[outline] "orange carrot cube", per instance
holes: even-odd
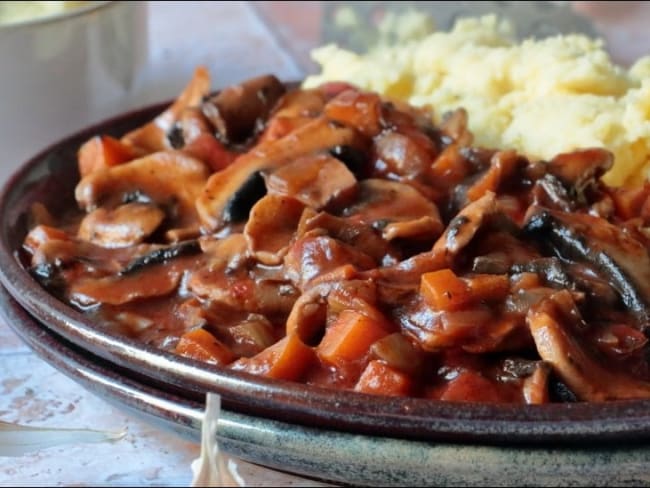
[[[381,395],[398,396],[408,396],[412,389],[413,383],[410,377],[406,374],[385,364],[385,363],[379,360],[374,360],[369,362],[359,379],[354,389],[358,392]]]
[[[421,278],[421,282],[420,291],[425,301],[432,307],[437,310],[446,311],[456,310],[462,308],[470,302],[471,296],[469,288],[463,279],[458,278],[452,270],[449,268],[423,274]]]
[[[176,353],[189,358],[214,364],[222,365],[230,363],[235,357],[228,347],[222,343],[209,332],[201,328],[197,328],[182,335],[175,349]]]
[[[352,310],[344,310],[328,328],[317,350],[318,355],[322,361],[332,364],[338,364],[342,362],[349,362],[361,359],[368,353],[370,347],[373,343],[389,334],[383,321],[377,320]]]

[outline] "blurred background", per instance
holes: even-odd
[[[197,65],[207,64],[213,76],[213,87],[218,88],[260,73],[271,72],[286,80],[299,79],[316,68],[309,56],[310,49],[327,42],[335,42],[362,52],[376,40],[376,27],[388,11],[424,10],[434,17],[437,28],[446,29],[460,16],[493,12],[515,20],[521,37],[576,31],[603,37],[616,61],[626,66],[649,49],[650,41],[646,33],[647,21],[650,17],[650,4],[643,2],[367,2],[286,2],[272,1],[250,2],[161,2],[0,2],[0,47],[0,89],[3,93],[0,114],[0,180],[4,180],[23,161],[62,137],[90,124],[131,109],[174,97],[186,82]],[[20,4],[29,4],[24,17],[13,23],[7,21]],[[64,4],[69,8],[62,15],[46,9]],[[53,4],[39,12],[38,4]]]

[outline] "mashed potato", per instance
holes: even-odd
[[[648,176],[650,156],[650,57],[640,59],[629,71],[613,63],[600,42],[581,35],[569,35],[517,42],[511,25],[490,15],[479,19],[461,19],[450,32],[435,32],[422,38],[393,45],[380,46],[362,56],[330,44],[315,50],[312,56],[322,67],[322,72],[306,79],[305,88],[330,80],[343,80],[388,96],[407,100],[413,104],[432,106],[438,119],[447,111],[461,106],[467,109],[476,144],[491,147],[513,147],[532,158],[549,159],[558,153],[589,146],[606,147],[615,154],[615,165],[605,178],[609,184],[637,183]]]
[[[84,1],[0,1],[0,25],[16,23],[54,15],[60,14],[69,10],[83,6],[90,2]]]

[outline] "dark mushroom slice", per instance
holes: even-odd
[[[650,257],[645,246],[618,227],[601,218],[580,214],[569,214],[550,210],[539,207],[531,207],[526,220],[525,229],[528,234],[549,244],[558,256],[564,259],[586,263],[608,280],[620,295],[623,303],[635,316],[640,329],[647,330],[650,325]]]
[[[249,180],[254,173],[265,170],[272,170],[302,156],[316,152],[328,150],[338,145],[351,144],[360,137],[354,130],[333,124],[322,118],[318,118],[300,127],[283,138],[258,145],[247,153],[240,157],[226,168],[212,175],[196,201],[196,207],[204,227],[209,230],[218,230],[225,224],[233,222],[231,213],[226,211],[233,197]]]
[[[545,257],[532,260],[526,263],[519,263],[512,266],[510,272],[514,274],[528,272],[536,273],[538,276],[542,277],[547,285],[562,288],[571,288],[573,284],[560,259],[556,257]]]
[[[359,180],[369,177],[372,170],[370,158],[366,149],[348,145],[341,145],[333,147],[330,151],[331,155],[346,165],[346,166],[355,176]]]
[[[99,278],[83,277],[73,281],[68,292],[68,298],[71,303],[82,307],[86,307],[97,304],[121,305],[141,299],[168,295],[175,291],[180,283],[186,264],[174,262],[155,267],[143,267],[139,273],[131,273],[107,276]]]
[[[547,174],[536,181],[532,190],[533,202],[537,205],[556,209],[567,212],[574,210],[576,206],[576,202],[572,199],[567,190],[560,180],[552,174]]]
[[[577,328],[560,309],[562,307],[556,302],[565,300],[560,295],[569,293],[563,290],[533,306],[526,317],[539,354],[542,359],[552,365],[555,371],[580,400],[598,402],[613,400],[650,398],[650,383],[640,380],[622,372],[613,370],[604,364],[601,358],[585,344]]]
[[[286,91],[285,87],[274,75],[266,75],[251,79],[243,83],[226,88],[213,97],[205,101],[201,106],[203,113],[215,127],[222,141],[227,144],[243,143],[255,133],[256,129],[260,128],[278,101]]]
[[[253,206],[266,195],[267,190],[262,171],[257,171],[250,174],[240,187],[235,191],[226,203],[223,212],[223,217],[226,222],[241,222],[247,220]]]
[[[458,255],[474,238],[479,231],[497,211],[496,198],[494,192],[487,192],[484,196],[466,206],[457,216],[453,218],[443,233],[437,240],[431,251],[424,252],[411,257],[393,266],[379,268],[370,272],[373,277],[392,287],[397,284],[401,286],[418,287],[422,273],[434,271],[451,266]]]
[[[173,129],[175,122],[179,120],[183,111],[188,108],[197,106],[210,90],[210,77],[206,67],[200,66],[196,69],[192,79],[172,105],[152,121],[126,134],[121,140],[124,144],[141,149],[148,153],[165,150],[173,147],[168,135]]]
[[[165,214],[160,208],[152,204],[140,203],[129,203],[110,210],[100,207],[87,215],[81,222],[78,232],[78,237],[105,247],[124,247],[139,243],[152,234],[164,220]]]
[[[407,184],[398,182],[379,179],[368,179],[359,183],[359,194],[356,202],[342,211],[342,215],[350,220],[365,223],[380,231],[383,238],[388,241],[398,238],[425,239],[432,241],[442,233],[444,227],[436,205],[421,194],[418,190]]]
[[[594,184],[602,175],[612,167],[613,163],[613,155],[610,151],[599,148],[588,148],[590,149],[579,150],[568,153],[560,154],[553,158],[548,164],[547,168],[548,172],[555,176],[569,188],[574,198],[584,201],[584,192],[587,187]]]
[[[250,253],[261,263],[267,265],[276,265],[281,264],[284,257],[292,243],[304,209],[304,204],[291,197],[271,194],[266,196],[258,201],[251,210],[249,219],[244,228],[244,233]]]
[[[179,257],[197,254],[201,252],[201,247],[198,240],[190,240],[192,241],[183,242],[170,246],[160,248],[135,259],[128,264],[120,271],[120,275],[126,275],[134,273],[156,264],[161,264]]]
[[[143,195],[162,208],[166,209],[170,224],[177,227],[190,227],[197,224],[198,218],[195,207],[195,200],[201,192],[208,178],[208,169],[204,163],[179,151],[165,151],[155,153],[106,170],[90,173],[79,182],[75,190],[75,196],[80,206],[87,211],[92,211],[99,206],[114,207],[135,193]]]
[[[283,166],[268,174],[265,179],[269,193],[295,198],[307,206],[320,210],[332,204],[337,205],[349,204],[356,194],[357,188],[356,178],[343,162],[327,154],[316,154],[302,157]]]

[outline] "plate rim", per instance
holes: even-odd
[[[650,481],[650,474],[645,467],[650,459],[650,445],[629,446],[621,448],[608,447],[552,448],[488,446],[430,442],[343,433],[250,416],[222,410],[217,427],[218,444],[224,451],[246,461],[316,479],[360,485],[385,485],[422,486],[431,484],[432,480],[441,485],[496,485],[531,483],[535,485],[556,485],[559,478],[565,484],[587,486],[609,484],[637,486]],[[13,299],[4,287],[0,287],[0,314],[23,341],[44,361],[97,396],[151,423],[158,424],[189,440],[199,442],[204,403],[186,399],[145,384],[111,369],[111,364],[69,343],[34,318]],[[625,470],[625,478],[617,477]]]

